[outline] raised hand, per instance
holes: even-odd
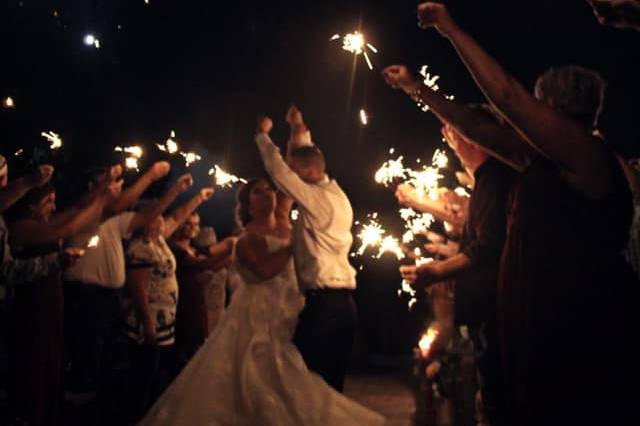
[[[423,29],[427,29],[433,27],[437,29],[443,36],[447,37],[452,34],[456,27],[456,23],[451,17],[445,5],[441,3],[433,2],[425,2],[418,5],[417,11],[418,21],[418,26]]]
[[[301,112],[295,105],[291,105],[289,109],[287,111],[285,118],[286,122],[290,124],[291,125],[299,125],[304,124],[303,117]]]
[[[213,195],[215,192],[214,188],[211,187],[201,188],[199,195],[202,202],[209,200]]]
[[[171,167],[169,163],[165,161],[160,161],[153,164],[151,168],[148,172],[150,177],[154,181],[161,179],[169,173]]]
[[[399,204],[403,205],[408,206],[415,197],[415,191],[414,187],[408,184],[400,184],[397,188],[395,194]]]
[[[179,177],[175,185],[175,186],[179,192],[184,192],[188,190],[193,184],[193,179],[191,174],[187,173]]]
[[[53,166],[49,165],[40,165],[35,171],[29,178],[31,184],[35,187],[40,187],[48,183],[51,179],[55,170]]]
[[[108,178],[110,178],[110,180],[114,180],[118,178],[122,173],[123,169],[121,165],[117,164],[117,165],[112,166],[109,170]]]
[[[421,84],[411,73],[405,65],[392,65],[385,68],[382,73],[386,83],[394,89],[400,89],[408,93],[409,93],[417,89]]]
[[[257,133],[264,133],[268,134],[271,130],[273,127],[273,122],[271,118],[267,116],[266,116],[259,118],[257,126]]]
[[[120,179],[118,180],[114,180],[110,181],[106,187],[105,191],[105,195],[106,195],[108,199],[113,200],[118,199],[122,192],[122,188],[124,180]]]

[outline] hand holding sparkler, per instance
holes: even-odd
[[[207,188],[202,188],[199,193],[201,201],[202,202],[204,202],[208,200],[213,196],[215,192],[214,188],[210,187],[205,187]]]
[[[406,265],[400,266],[399,271],[402,279],[414,287],[416,290],[423,289],[442,280],[438,261],[428,262],[420,265],[421,266],[413,265]]]
[[[171,167],[169,163],[165,161],[161,161],[154,163],[150,170],[147,172],[150,178],[154,181],[156,181],[166,176],[169,172]]]
[[[81,248],[68,248],[63,251],[59,253],[58,258],[59,265],[62,270],[66,269],[76,264],[79,259],[84,256],[85,250]]]
[[[386,83],[394,89],[400,89],[408,93],[413,93],[421,86],[421,82],[413,76],[406,66],[402,65],[392,65],[385,68],[382,72],[383,77]]]
[[[418,25],[421,29],[427,29],[433,26],[442,35],[445,37],[449,37],[456,29],[457,25],[450,15],[447,8],[444,4],[435,2],[425,2],[418,5],[417,9]]]
[[[180,176],[176,182],[174,186],[178,192],[184,192],[188,190],[193,184],[193,179],[191,174],[185,174],[181,176]]]
[[[258,121],[256,131],[257,134],[264,133],[269,134],[273,127],[273,122],[271,118],[267,116],[262,116],[257,119],[259,120]]]

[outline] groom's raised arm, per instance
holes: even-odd
[[[308,211],[313,213],[312,206],[316,205],[313,188],[299,177],[288,165],[283,158],[278,147],[274,145],[268,133],[259,131],[255,140],[263,162],[265,169],[275,183],[280,189],[293,198],[298,205]]]

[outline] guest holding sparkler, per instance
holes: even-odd
[[[176,345],[180,364],[185,364],[195,353],[209,334],[209,320],[207,314],[207,286],[211,278],[210,273],[220,270],[230,264],[235,243],[235,238],[227,239],[219,243],[212,243],[208,248],[208,253],[202,255],[192,246],[192,240],[200,233],[200,215],[193,211],[176,232],[171,242],[171,247],[176,259],[177,265],[176,273],[178,281],[180,297],[178,301],[176,323]],[[221,305],[224,306],[224,288],[221,289],[222,298]]]
[[[11,308],[12,329],[10,355],[12,404],[18,417],[34,425],[57,425],[60,419],[59,404],[61,397],[62,362],[63,348],[63,303],[61,270],[54,270],[47,275],[31,283],[16,288]],[[19,257],[40,256],[60,251],[62,239],[70,236],[100,216],[110,194],[115,193],[118,170],[106,176],[101,184],[74,206],[62,212],[54,214],[56,206],[54,186],[47,184],[30,190],[9,212],[13,218],[10,225],[11,234],[10,241],[13,251]],[[85,251],[76,249],[79,256]]]
[[[172,378],[175,367],[171,351],[175,341],[176,311],[179,298],[179,291],[176,276],[176,260],[166,241],[173,234],[201,203],[211,198],[214,192],[213,188],[203,188],[193,197],[165,217],[158,215],[147,223],[132,240],[128,250],[127,285],[131,298],[125,305],[125,329],[130,342],[133,383],[131,390],[132,415],[137,418],[143,414],[156,397],[160,395]],[[181,177],[168,192],[170,198],[187,190],[194,183],[190,174]],[[162,380],[159,374],[161,366],[169,370],[168,380]]]
[[[638,283],[620,253],[627,241],[632,205],[628,185],[613,152],[593,133],[602,105],[605,83],[597,73],[575,66],[548,70],[537,80],[534,97],[456,24],[442,3],[427,2],[418,6],[419,25],[424,28],[434,27],[451,42],[489,101],[538,154],[521,175],[514,189],[505,246],[502,256],[498,293],[499,318],[503,344],[503,356],[509,424],[629,424],[626,408],[632,406],[618,390],[628,389],[625,377],[631,377],[635,363],[629,356],[627,327],[632,323],[630,304]],[[418,86],[412,94],[443,114],[452,109],[440,97]],[[594,343],[594,336],[601,336],[617,346]],[[484,146],[492,143],[490,138],[469,137]],[[521,143],[514,138],[511,145],[516,151]],[[608,224],[606,228],[592,226],[601,221]],[[464,119],[452,125],[463,127]]]

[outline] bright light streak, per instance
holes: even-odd
[[[57,149],[61,148],[63,144],[63,142],[59,135],[52,131],[48,131],[50,132],[43,132],[42,131],[41,136],[48,140],[50,143],[50,149],[54,150]]]

